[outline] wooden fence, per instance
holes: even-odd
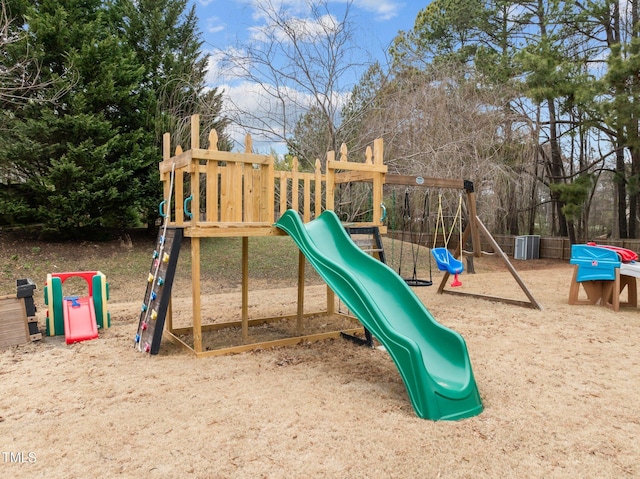
[[[554,259],[562,261],[569,261],[571,254],[571,244],[568,238],[558,237],[544,237],[540,236],[540,242],[539,257],[542,259]],[[508,256],[513,257],[515,250],[515,245],[517,236],[509,235],[492,235],[500,247]],[[640,254],[640,239],[626,239],[622,240],[606,239],[598,242],[601,244],[627,248]],[[424,233],[421,237],[419,242],[424,246],[430,247],[433,246],[433,235]],[[491,246],[484,239],[481,243],[481,249],[484,251],[491,251]],[[457,247],[457,237],[450,240],[448,246],[451,250]],[[401,239],[403,235],[401,231],[390,232],[394,239]],[[406,241],[411,241],[412,237],[410,233],[404,232],[404,239]],[[443,240],[440,234],[436,246],[443,246]],[[418,242],[419,238],[419,234],[413,233],[413,242]]]
[[[551,259],[564,260],[568,261],[571,257],[571,244],[569,238],[557,237],[541,237],[539,254],[540,258]],[[596,243],[626,248],[636,252],[640,254],[640,239],[605,239]],[[514,254],[516,236],[508,235],[494,235],[494,237],[502,249],[511,256]]]

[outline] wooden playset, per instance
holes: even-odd
[[[18,279],[16,288],[17,290],[16,295],[0,296],[0,348],[4,348],[17,345],[25,344],[29,342],[42,339],[42,335],[39,331],[36,316],[36,307],[33,298],[33,292],[37,286],[29,279]]]
[[[318,160],[314,173],[299,172],[295,158],[291,171],[276,171],[272,156],[253,154],[251,137],[247,135],[244,153],[233,153],[217,150],[217,133],[212,130],[208,136],[208,148],[200,148],[199,115],[191,117],[191,148],[185,151],[178,145],[174,156],[170,154],[171,137],[167,132],[163,138],[163,160],[159,165],[165,201],[161,207],[165,222],[162,230],[180,230],[183,236],[190,239],[192,273],[192,325],[188,327],[174,327],[171,300],[164,299],[171,293],[164,276],[173,275],[178,252],[169,252],[164,273],[153,275],[154,263],[142,308],[136,339],[138,350],[157,353],[163,322],[168,339],[199,356],[215,355],[246,351],[260,347],[271,347],[340,336],[341,330],[309,335],[304,332],[304,317],[337,314],[333,292],[327,288],[326,310],[304,313],[304,294],[305,258],[299,253],[297,311],[295,315],[249,319],[249,238],[257,236],[282,236],[286,233],[274,226],[276,219],[288,209],[299,211],[305,221],[309,221],[326,209],[333,210],[336,185],[345,182],[371,182],[373,208],[372,221],[356,225],[376,227],[382,232],[386,231],[382,221],[382,194],[386,167],[383,163],[382,140],[374,141],[373,148],[367,147],[364,162],[348,161],[346,145],[342,147],[337,160],[334,152],[327,153],[324,175]],[[242,286],[240,320],[202,325],[201,305],[200,239],[213,237],[242,237]],[[297,336],[265,343],[248,343],[249,327],[282,320],[296,320]],[[203,350],[202,333],[227,328],[239,328],[244,345],[207,351]],[[349,333],[362,332],[362,328],[355,319]],[[156,307],[164,300],[167,304],[165,313]],[[157,283],[159,279],[165,279],[163,287]]]
[[[377,138],[366,150],[363,162],[349,160],[346,145],[341,146],[337,159],[334,151],[327,152],[323,174],[320,160],[316,161],[314,172],[299,172],[296,158],[290,171],[277,171],[272,156],[253,154],[251,137],[247,134],[244,154],[217,150],[217,132],[209,132],[207,148],[201,148],[199,115],[191,117],[190,149],[184,151],[179,145],[171,155],[171,136],[166,132],[163,138],[163,160],[159,166],[165,199],[160,207],[164,221],[152,263],[148,286],[142,306],[136,339],[138,350],[157,354],[163,329],[169,340],[198,356],[218,355],[336,337],[343,333],[363,333],[363,327],[354,319],[351,328],[314,334],[305,334],[305,317],[322,315],[342,315],[336,310],[334,292],[327,286],[326,307],[323,311],[304,312],[305,257],[299,252],[297,305],[296,314],[265,318],[249,319],[249,238],[259,236],[281,236],[286,234],[274,224],[289,209],[297,211],[305,223],[320,216],[323,210],[334,210],[336,187],[342,183],[364,182],[371,185],[371,221],[350,223],[352,228],[375,228],[380,233],[385,234],[383,195],[383,184],[415,184],[419,181],[426,186],[465,189],[472,220],[463,234],[466,239],[470,233],[479,256],[479,231],[492,239],[475,214],[475,201],[472,187],[461,181],[389,175],[383,161],[383,141]],[[242,237],[242,272],[240,320],[203,325],[201,297],[201,238]],[[191,252],[192,324],[187,327],[174,327],[168,277],[173,277],[179,248],[161,252],[163,239],[169,238],[165,231],[179,231],[179,235],[189,239]],[[249,338],[249,327],[284,320],[295,320],[296,334],[292,337],[254,344]],[[203,346],[203,332],[238,328],[243,345],[206,350]],[[539,308],[504,254],[501,253],[510,270],[531,301],[525,305]],[[438,291],[443,293],[445,278]],[[502,252],[494,240],[493,247]]]

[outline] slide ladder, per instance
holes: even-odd
[[[384,346],[395,363],[407,389],[410,400],[418,417],[436,420],[455,420],[478,415],[482,410],[482,404],[473,374],[465,342],[458,333],[439,324],[403,279],[390,268],[361,250],[350,238],[333,211],[327,210],[316,219],[304,225],[296,211],[288,210],[275,225],[290,235],[311,264],[328,285],[362,323]]]
[[[373,257],[386,264],[386,258],[378,226],[355,226],[349,225],[344,227],[347,232],[356,245],[363,251],[369,254]],[[350,340],[356,343],[370,347],[374,347],[373,337],[370,331],[364,328],[365,337],[364,341],[356,336],[345,333],[341,333],[342,337]]]

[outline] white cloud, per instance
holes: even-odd
[[[229,101],[228,105],[230,109],[246,112],[251,116],[263,119],[266,123],[268,117],[273,117],[281,120],[282,116],[279,111],[282,107],[281,100],[286,100],[289,104],[289,110],[305,109],[312,104],[312,98],[306,94],[291,88],[284,87],[277,91],[275,86],[267,84],[262,84],[246,81],[242,81],[220,86],[220,89],[225,89],[225,95]]]
[[[386,21],[399,15],[399,11],[405,6],[405,2],[399,2],[391,0],[333,0],[331,3],[345,3],[352,1],[354,7],[365,11],[374,13],[377,20]],[[271,0],[269,9],[273,8],[276,11],[287,11],[290,15],[303,17],[309,13],[310,7],[314,2],[310,0]],[[264,10],[265,12],[264,0],[236,0],[249,5],[253,8],[253,16],[254,20],[265,19]]]
[[[280,131],[282,127],[278,120],[278,115],[273,113],[272,108],[275,108],[268,99],[263,86],[245,81],[232,84],[219,85],[219,90],[223,91],[223,113],[234,121],[227,130],[231,138],[236,145],[234,149],[243,149],[246,133],[250,132],[253,140],[254,150],[259,153],[267,154],[274,150],[279,154],[286,154],[286,144],[282,141],[275,140],[273,136],[262,133],[260,131]],[[245,126],[240,126],[239,121]],[[298,95],[298,92],[291,92]]]
[[[206,80],[207,84],[215,84],[231,82],[240,78],[246,77],[246,73],[249,69],[249,63],[242,63],[247,57],[246,53],[242,50],[235,47],[228,47],[223,50],[217,49],[204,53],[209,54],[209,62],[207,68]]]
[[[399,14],[399,11],[405,4],[386,0],[355,0],[354,5],[364,10],[372,12],[377,16],[376,20],[388,20],[395,17]]]
[[[251,133],[255,152],[267,154],[273,151],[281,155],[287,152],[286,143],[281,139],[284,129],[290,134],[297,119],[315,103],[314,99],[309,95],[291,88],[282,88],[277,92],[275,86],[266,84],[259,84],[247,81],[238,81],[229,83],[217,84],[218,91],[223,93],[223,114],[233,121],[227,131],[235,145],[234,150],[242,150],[246,133]],[[349,98],[349,93],[336,93],[332,96],[334,104],[344,106]],[[287,120],[283,115],[281,99],[287,104]],[[287,126],[283,125],[283,121],[287,121]]]
[[[236,0],[242,3],[248,4],[252,8],[253,12],[252,16],[254,20],[258,20],[265,19],[267,11],[286,12],[290,15],[302,15],[308,13],[310,4],[309,0],[271,0],[267,2],[263,0]]]
[[[338,20],[332,15],[325,15],[317,19],[294,17],[287,20],[287,29],[291,29],[297,39],[304,41],[313,41],[334,32],[339,26]],[[252,39],[258,41],[267,41],[275,36],[278,41],[286,42],[292,38],[291,33],[287,33],[282,28],[269,24],[261,26],[256,26],[249,28]]]
[[[215,16],[214,17],[210,17],[206,19],[206,31],[213,34],[217,33],[226,29],[226,25],[219,17]]]

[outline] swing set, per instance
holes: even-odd
[[[427,191],[424,196],[423,205],[421,214],[411,209],[410,190],[407,186],[405,190],[402,212],[402,228],[398,266],[398,273],[408,285],[413,287],[428,286],[433,285],[431,264],[429,260],[429,279],[419,279],[417,271],[419,261],[420,247],[423,243],[423,239],[430,215],[429,210],[429,192]],[[442,203],[442,196],[441,192],[438,196],[438,209],[431,253],[436,265],[440,271],[446,271],[454,275],[454,280],[451,284],[452,288],[463,285],[457,276],[464,271],[463,263],[452,255],[447,247],[457,223],[461,242],[462,240],[462,195],[459,195],[458,207],[449,232],[447,235]],[[411,248],[411,257],[413,261],[413,271],[411,277],[405,277],[402,273],[405,237],[409,232]],[[440,225],[442,226],[444,247],[437,247]],[[420,223],[417,239],[415,233],[414,223]]]
[[[458,244],[452,252],[448,247],[454,228],[453,224],[447,235],[444,220],[441,195],[439,196],[438,215],[432,251],[432,255],[438,267],[444,274],[437,291],[438,294],[451,294],[461,296],[469,296],[477,298],[541,310],[541,306],[533,296],[504,252],[477,215],[473,181],[435,178],[407,175],[393,175],[387,174],[384,182],[388,185],[395,185],[408,187],[415,186],[438,189],[452,189],[460,191],[457,211],[453,223],[457,222],[460,236]],[[459,289],[453,290],[445,289],[451,275],[455,276],[450,286],[455,287],[461,285],[457,276],[465,270],[460,259],[463,254],[478,257],[486,255],[497,256],[501,259],[516,282],[528,299],[524,301],[494,296],[466,292]],[[462,228],[463,192],[465,193],[465,202],[468,219],[466,226]],[[442,227],[444,238],[444,247],[436,247],[436,240],[440,226]],[[481,250],[481,235],[494,251],[486,252]],[[463,251],[463,245],[471,239],[472,251]],[[414,262],[414,278],[415,276],[415,260]]]

